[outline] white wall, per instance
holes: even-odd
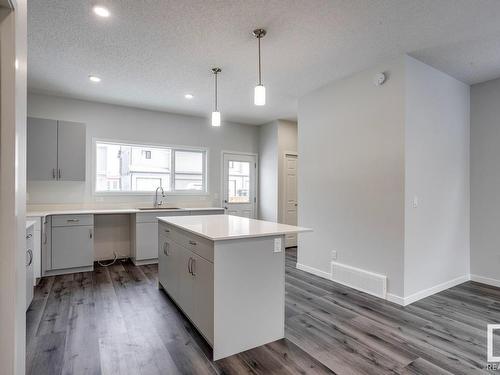
[[[278,121],[273,122],[260,126],[259,164],[259,193],[258,197],[259,213],[259,219],[276,222],[278,219],[278,134]]]
[[[404,288],[406,297],[443,283],[458,279],[457,282],[464,281],[469,273],[469,117],[469,86],[410,57],[406,57],[406,80],[405,84],[406,106],[405,150],[405,236],[404,271],[405,281]],[[418,198],[418,208],[413,207],[414,196]]]
[[[480,281],[491,283],[500,286],[500,202],[499,194],[500,188],[500,78],[480,84],[471,86],[471,273],[476,280],[479,276]]]
[[[220,128],[211,127],[208,119],[138,109],[59,97],[33,94],[28,95],[28,116],[81,122],[86,123],[87,128],[86,183],[53,181],[28,183],[29,204],[62,203],[88,203],[96,200],[91,182],[92,164],[92,138],[100,138],[149,143],[205,147],[209,149],[209,158],[208,195],[192,196],[171,195],[167,197],[167,202],[176,203],[186,203],[202,206],[220,205],[221,165],[221,150],[227,150],[257,153],[259,146],[259,127],[224,122]],[[103,202],[152,202],[152,194],[145,196],[111,196],[103,198]]]
[[[337,250],[339,262],[389,276],[388,292],[403,295],[404,199],[404,58],[388,63],[333,83],[309,94],[299,100],[298,121],[299,157],[299,225],[313,228],[313,233],[299,236],[298,263],[324,272],[330,273],[331,251]],[[377,87],[372,84],[373,75],[381,71],[388,72],[389,79],[383,86]]]
[[[0,184],[0,300],[0,374],[4,375],[19,374],[25,374],[25,350],[26,328],[25,312],[26,302],[26,237],[25,218],[26,152],[26,112],[27,16],[25,0],[13,0],[14,12],[8,12],[4,9],[0,9],[0,67],[1,71],[0,88]]]

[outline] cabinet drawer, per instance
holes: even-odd
[[[52,227],[69,226],[93,226],[93,215],[54,215],[52,218]]]
[[[146,212],[136,213],[136,223],[150,223],[157,222],[157,218],[159,217],[170,216],[184,216],[189,215],[189,211],[158,211],[154,212]]]
[[[162,235],[162,232],[167,234],[167,236],[180,245],[188,249],[211,262],[213,262],[214,257],[213,242],[209,240],[184,231],[175,227],[171,225],[165,224],[160,225],[160,235]]]

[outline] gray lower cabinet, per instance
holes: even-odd
[[[51,254],[45,254],[45,257],[48,261],[45,266],[45,271],[53,271],[88,267],[92,267],[94,258],[93,249],[93,231],[93,215],[59,215],[51,217],[51,228],[45,228],[50,231],[50,241],[44,249]]]
[[[183,237],[176,237],[177,231],[170,229],[165,224],[160,224],[159,231],[159,282],[171,297],[190,319],[210,344],[213,344],[214,320],[214,266],[212,262],[199,255],[197,247],[192,250],[188,247],[190,239],[183,240]],[[201,238],[191,237],[197,239],[193,242],[200,243]],[[210,250],[213,252],[213,245]]]
[[[130,221],[131,225],[130,231],[131,235],[131,258],[135,265],[149,264],[158,262],[158,217],[165,216],[207,215],[224,214],[224,209],[215,209],[211,210],[191,210],[169,211],[144,212],[133,214]]]

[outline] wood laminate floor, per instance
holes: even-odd
[[[45,375],[70,374],[354,374],[486,374],[486,323],[500,323],[500,289],[468,282],[417,302],[404,308],[295,269],[296,252],[288,250],[286,262],[286,339],[281,340],[216,362],[211,361],[211,352],[209,347],[164,292],[157,289],[157,266],[134,267],[129,261],[106,268],[97,265],[92,272],[44,278],[36,289],[34,300],[27,314],[27,374]]]

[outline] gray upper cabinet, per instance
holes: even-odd
[[[29,180],[55,180],[57,177],[57,129],[58,125],[56,120],[52,120],[35,118],[27,118],[27,175]]]
[[[28,118],[27,125],[27,176],[28,180],[54,180],[77,181],[85,181],[85,151],[86,145],[85,124],[73,122],[34,118]]]
[[[63,121],[58,121],[58,177],[60,180],[71,181],[85,181],[85,124]]]

